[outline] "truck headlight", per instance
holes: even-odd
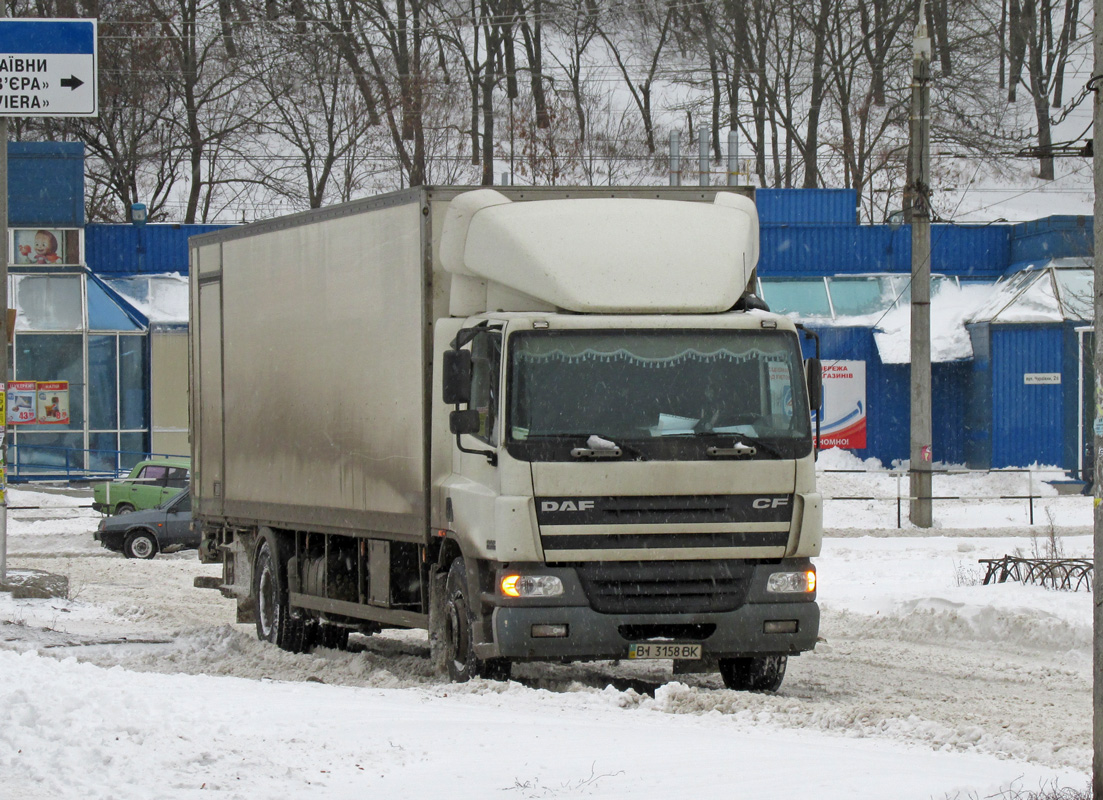
[[[777,572],[770,575],[767,584],[767,591],[771,593],[810,593],[816,590],[816,572],[812,570],[798,572]]]
[[[555,576],[507,574],[501,578],[500,587],[503,595],[514,598],[545,597],[563,595],[564,589],[561,579]]]

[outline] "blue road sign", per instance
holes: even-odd
[[[90,19],[44,19],[0,18],[0,116],[13,117],[37,116],[41,117],[94,116],[98,115],[97,44],[97,21]]]

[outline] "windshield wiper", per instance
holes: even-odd
[[[620,444],[598,434],[581,434],[559,433],[535,434],[531,433],[526,437],[526,441],[549,440],[559,441],[585,439],[585,444],[571,449],[571,455],[576,458],[581,459],[621,458],[626,454],[637,460],[647,460],[643,452],[632,446]]]
[[[598,434],[588,435],[585,447],[579,447],[571,449],[571,455],[576,458],[620,458],[623,454],[627,454],[640,461],[647,460],[643,452],[634,447],[616,443],[609,438]]]
[[[767,444],[762,440],[739,432],[727,433],[716,433],[709,431],[701,431],[696,436],[726,437],[731,435],[735,440],[734,444],[730,447],[709,446],[705,452],[711,457],[749,457],[755,455],[760,450],[776,458],[782,458],[782,453],[772,445]]]

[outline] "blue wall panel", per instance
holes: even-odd
[[[876,457],[886,466],[909,458],[910,444],[910,367],[906,364],[882,364],[871,329],[851,327],[814,328],[821,338],[821,356],[825,364],[838,360],[859,360],[866,362],[867,448],[853,451],[860,458]],[[965,459],[965,441],[961,434],[966,408],[970,369],[968,361],[932,364],[932,396],[937,399],[933,406],[932,437],[935,460],[960,465]]]
[[[778,224],[857,225],[857,195],[854,189],[757,189],[754,194],[761,224]]]
[[[92,224],[87,226],[85,234],[86,262],[92,271],[101,275],[151,274],[177,272],[185,276],[188,272],[188,237],[223,229],[229,226],[209,225],[151,224],[142,228],[129,224]]]
[[[965,438],[962,434],[966,414],[969,407],[968,391],[971,372],[971,362],[947,362],[932,364],[932,438],[934,459],[947,464],[960,465],[965,463]],[[909,421],[909,442],[910,438],[910,425]]]
[[[992,394],[990,412],[992,431],[992,468],[1023,466],[1033,463],[1061,465],[1064,460],[1064,383],[1075,380],[1075,364],[1071,365],[1071,377],[1065,377],[1063,325],[996,325],[991,327],[991,376]],[[1026,373],[1063,373],[1062,385],[1026,385],[1023,378]]]
[[[894,232],[887,226],[764,226],[761,231],[759,274],[763,277],[793,277],[875,272],[907,272],[910,255],[910,240],[905,230]]]
[[[761,231],[761,252],[758,274],[764,277],[788,277],[885,272],[906,274],[911,272],[911,230],[905,225],[896,229],[886,225],[862,226],[820,225],[764,225]],[[932,225],[932,271],[966,278],[994,280],[1002,275],[1007,266],[1011,248],[1010,226],[978,226]]]
[[[992,464],[992,415],[991,327],[987,322],[968,326],[970,334],[973,354],[967,388],[968,400],[964,417],[965,463],[971,469],[990,469]]]
[[[1085,216],[1053,216],[1039,220],[1013,225],[1012,249],[1008,263],[1012,264],[1023,261],[1032,261],[1071,256],[1092,256],[1094,239],[1092,218]]]
[[[8,167],[9,225],[13,227],[49,227],[64,228],[81,227],[84,223],[84,151],[82,143],[36,142],[9,142],[8,147]]]

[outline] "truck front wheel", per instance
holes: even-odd
[[[277,549],[269,536],[263,536],[257,550],[254,572],[255,620],[258,639],[270,642],[289,652],[302,652],[305,642],[305,621],[292,618],[289,606],[284,564],[279,559]]]
[[[782,683],[786,671],[787,655],[771,655],[769,656],[723,659],[719,659],[719,670],[725,686],[729,689],[740,691],[769,692],[776,691]]]
[[[449,569],[447,578],[443,612],[443,629],[444,658],[450,679],[455,682],[465,682],[474,677],[482,677],[497,680],[509,680],[511,663],[505,659],[482,660],[476,657],[473,639],[475,616],[470,604],[465,561],[461,557],[454,560]]]

